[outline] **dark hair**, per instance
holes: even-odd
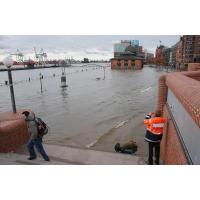
[[[120,144],[121,143],[117,143],[114,148],[116,152],[117,152],[121,151]]]
[[[21,113],[25,115],[25,116],[29,116],[30,112],[29,111],[25,111]]]
[[[157,110],[155,113],[156,118],[157,117],[161,117],[162,114],[160,110]]]

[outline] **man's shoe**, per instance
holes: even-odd
[[[49,157],[48,159],[46,159],[44,160],[50,162],[50,161]]]
[[[153,165],[153,163],[151,163],[147,160],[146,162],[145,160],[145,164],[149,165]]]
[[[37,158],[35,157],[31,157],[27,158],[29,160],[33,160]]]

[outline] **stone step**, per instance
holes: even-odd
[[[24,154],[10,153],[0,153],[0,165],[50,165],[66,165],[71,163],[64,162],[54,159],[49,162],[45,161],[40,157],[38,156],[36,160],[27,160],[27,158],[28,156]]]
[[[51,161],[50,162],[44,161],[39,155],[36,160],[27,160],[28,155],[16,153],[0,153],[0,164],[3,165],[136,165],[145,164],[143,159],[137,156],[126,154],[99,151],[87,149],[74,148],[74,147],[56,145],[44,144],[44,147],[47,152],[49,156]]]
[[[97,150],[84,149],[71,147],[65,146],[56,145],[44,144],[46,150],[51,158],[55,159],[56,158],[61,160],[59,161],[66,161],[69,163],[76,164],[97,165],[132,165],[145,164],[143,159],[137,156],[132,155],[128,154],[115,153],[111,152],[95,151]]]

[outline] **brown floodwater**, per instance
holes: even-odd
[[[84,148],[88,148],[106,151],[114,151],[113,148],[117,141],[122,143],[132,139],[138,143],[139,147],[137,154],[144,155],[146,152],[146,144],[143,139],[145,130],[143,126],[143,120],[145,113],[156,109],[155,108],[157,97],[157,87],[158,79],[164,72],[146,66],[141,70],[135,71],[129,70],[125,71],[115,70],[111,70],[109,64],[100,64],[103,66],[107,66],[105,72],[105,80],[103,80],[104,72],[103,68],[92,65],[82,67],[78,65],[66,69],[67,77],[67,84],[70,86],[66,88],[60,88],[61,83],[60,78],[61,72],[61,68],[41,69],[17,71],[13,71],[13,77],[17,109],[31,109],[48,124],[50,130],[49,134],[45,137],[45,142],[50,143],[74,146]],[[0,112],[11,110],[10,94],[8,86],[2,85],[0,88]],[[7,72],[0,72],[0,83],[4,83],[7,78]],[[40,92],[39,72],[44,76],[42,82],[44,93]],[[27,81],[30,76],[31,82]]]

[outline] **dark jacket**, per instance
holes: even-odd
[[[161,142],[162,136],[162,134],[158,135],[156,135],[152,133],[148,130],[146,131],[145,140],[148,142]]]

